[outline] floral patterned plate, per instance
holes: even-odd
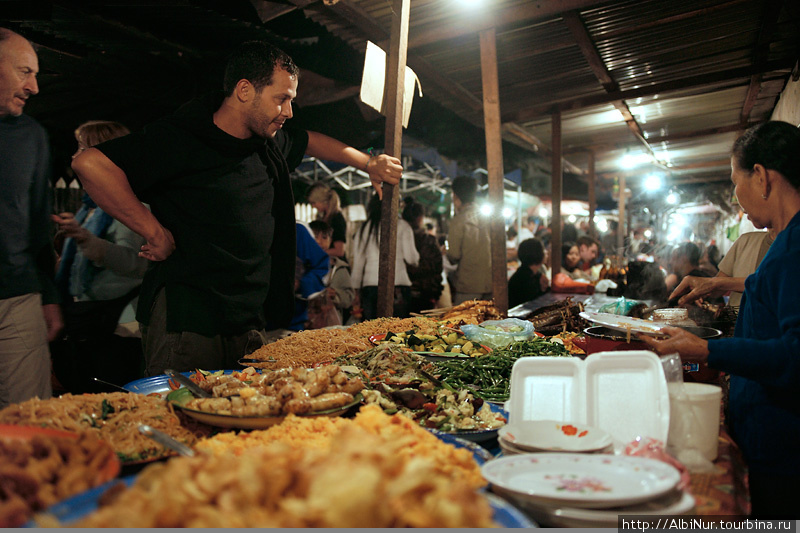
[[[482,474],[492,485],[494,492],[518,498],[522,497],[534,503],[596,509],[629,505],[654,499],[674,489],[680,481],[680,472],[669,464],[653,459],[629,456],[595,455],[564,453],[533,453],[499,458],[482,465]]]
[[[609,434],[602,430],[579,423],[573,424],[550,420],[529,420],[519,422],[513,426],[507,425],[500,428],[498,433],[499,437],[517,448],[530,452],[552,451],[571,452],[593,452],[607,448],[613,444],[613,440]]]

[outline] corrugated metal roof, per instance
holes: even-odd
[[[484,16],[504,21],[497,26],[497,60],[501,106],[504,122],[515,123],[547,145],[550,141],[550,111],[562,106],[562,144],[569,160],[586,161],[581,151],[596,150],[598,172],[619,172],[618,159],[628,150],[649,150],[627,125],[608,91],[636,97],[624,100],[644,136],[658,142],[648,148],[668,159],[674,174],[708,175],[726,168],[712,165],[726,159],[737,127],[768,119],[796,58],[799,31],[797,9],[789,8],[790,3],[762,0],[626,0],[599,2],[562,2],[573,6],[572,12],[560,13],[554,8],[545,17],[536,17],[531,2],[484,1]],[[460,33],[453,27],[470,24],[468,18],[477,16],[451,1],[411,3],[409,64],[412,55],[480,101],[482,94],[478,28]],[[475,123],[481,116],[433,80],[421,75],[423,89],[445,106]],[[343,0],[349,7],[376,14],[376,23],[388,34],[391,19],[386,0]],[[340,32],[334,6],[325,11],[307,10],[307,14],[335,33]],[[582,46],[565,18],[576,15],[593,45],[593,50]],[[612,84],[604,87],[588,58],[598,56]],[[746,107],[751,75],[762,75],[752,107]],[[356,34],[344,32],[343,37],[356,42]],[[413,46],[422,35],[425,45]],[[519,18],[504,16],[517,10]],[[715,127],[730,130],[715,134]],[[439,28],[440,40],[433,34]]]

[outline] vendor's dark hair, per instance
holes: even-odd
[[[521,263],[522,267],[528,267],[532,265],[541,265],[544,259],[544,246],[540,240],[535,238],[530,238],[521,242],[518,249],[518,257]]]
[[[412,198],[409,197],[405,199],[405,206],[402,213],[402,217],[414,230],[418,229],[418,222],[420,217],[424,216],[424,207]]]
[[[264,41],[248,41],[239,45],[228,58],[225,70],[223,84],[223,90],[226,96],[232,95],[237,83],[243,79],[249,80],[257,91],[261,91],[264,87],[273,84],[273,73],[277,67],[285,70],[294,76],[299,76],[299,69],[288,54],[271,44]]]
[[[453,179],[451,186],[453,193],[458,196],[459,199],[462,203],[467,204],[474,201],[477,193],[477,180],[470,176],[459,176]]]
[[[794,188],[800,189],[800,130],[796,127],[789,123],[780,121],[768,121],[749,128],[744,134],[735,141],[732,150],[732,154],[739,168],[751,172],[756,164],[760,164],[768,169],[780,172]]]
[[[566,242],[562,244],[562,268],[566,269],[567,271],[572,272],[578,267],[577,263],[573,268],[568,267],[566,262],[566,258],[572,248],[578,246],[575,242]]]

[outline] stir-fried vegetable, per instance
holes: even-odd
[[[572,356],[562,343],[551,342],[541,338],[536,338],[525,341],[517,341],[502,349],[497,349],[486,355],[468,360],[448,361],[434,363],[436,369],[435,373],[442,382],[456,389],[470,389],[476,397],[489,401],[500,402],[509,399],[510,387],[510,379],[513,366],[518,358],[533,356]]]

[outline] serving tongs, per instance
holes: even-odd
[[[197,397],[202,398],[212,398],[211,394],[201,388],[193,381],[188,377],[171,369],[167,369],[163,372],[169,377],[185,387]]]
[[[139,432],[165,447],[174,451],[183,456],[191,457],[195,455],[195,451],[188,446],[176,440],[168,435],[145,424],[141,424],[138,426]]]

